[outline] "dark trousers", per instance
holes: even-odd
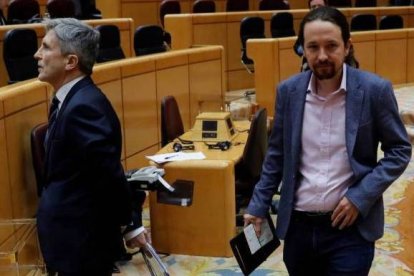
[[[328,275],[337,276],[342,275],[363,276],[368,275],[374,255],[374,242],[367,241],[360,235],[356,226],[352,226],[341,230],[331,227],[330,214],[315,216],[300,212],[294,211],[284,244],[284,254],[283,258],[290,276],[305,275]]]

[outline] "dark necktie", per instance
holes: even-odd
[[[56,96],[54,96],[52,100],[52,102],[49,111],[48,123],[48,127],[45,138],[44,142],[44,146],[46,149],[48,141],[50,132],[53,128],[56,120],[59,109],[58,108],[60,102]]]

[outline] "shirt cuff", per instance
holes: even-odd
[[[143,232],[144,232],[145,229],[144,226],[142,226],[138,228],[129,232],[124,234],[124,237],[125,241],[128,241],[134,238]]]

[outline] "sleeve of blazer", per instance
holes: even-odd
[[[282,177],[284,153],[283,141],[284,115],[286,103],[286,96],[288,90],[286,85],[282,84],[277,88],[277,99],[275,105],[275,118],[271,134],[269,141],[268,150],[264,161],[260,180],[256,185],[251,200],[247,209],[248,213],[255,216],[264,217],[267,213],[273,196],[276,192],[281,181]]]
[[[364,166],[364,158],[369,155],[367,152],[367,145],[379,145],[370,140],[380,141],[381,145],[381,149],[384,153],[384,157],[377,162],[374,158],[372,165],[367,173],[362,178],[349,188],[345,196],[358,208],[363,217],[366,217],[374,203],[381,197],[383,193],[403,172],[409,163],[411,156],[411,145],[408,139],[405,128],[400,118],[397,104],[391,84],[388,81],[380,80],[372,87],[365,100],[369,101],[373,111],[372,120],[364,123],[359,126],[357,134],[357,140],[351,160],[356,166],[360,168]],[[376,156],[377,147],[374,147],[370,155]]]
[[[86,165],[88,171],[84,173],[90,177],[94,185],[95,199],[103,208],[107,212],[108,218],[112,217],[123,225],[128,224],[131,219],[131,196],[120,160],[121,156],[122,142],[120,124],[115,112],[107,99],[99,93],[97,97],[89,96],[85,97],[94,97],[91,99],[86,99],[81,103],[74,105],[70,113],[71,115],[67,125],[69,128],[68,133],[72,136],[70,140],[75,142],[73,147],[81,153],[81,159]]]

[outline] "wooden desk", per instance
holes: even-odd
[[[209,150],[203,142],[195,142],[196,151],[203,151],[207,158],[203,160],[198,160],[175,162],[164,164],[165,178],[169,183],[173,183],[176,179],[190,180],[194,182],[193,202],[191,206],[185,207],[157,203],[156,192],[150,192],[150,211],[152,240],[155,247],[158,251],[168,253],[205,256],[228,257],[233,256],[228,242],[235,234],[236,227],[235,220],[235,188],[234,165],[241,158],[248,132],[241,132],[234,138],[232,147],[228,151],[214,150]],[[234,122],[236,129],[248,129],[249,122]],[[173,152],[172,142],[158,152],[160,153]]]

